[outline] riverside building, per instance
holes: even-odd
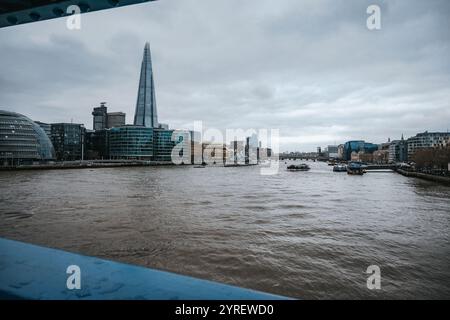
[[[18,113],[0,110],[0,165],[10,165],[31,164],[36,161],[41,162],[55,159],[55,154],[53,146],[48,136],[40,126],[27,117]]]

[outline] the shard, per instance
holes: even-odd
[[[153,76],[150,46],[148,42],[145,45],[143,58],[141,68],[140,79],[135,114],[134,121],[134,125],[139,125],[147,127],[158,127],[157,111],[156,107],[155,90]]]

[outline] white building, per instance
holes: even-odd
[[[412,160],[414,153],[418,150],[424,148],[433,148],[444,147],[447,145],[450,138],[450,132],[431,132],[425,131],[427,132],[417,134],[416,136],[412,137],[407,140],[408,148],[408,160]]]

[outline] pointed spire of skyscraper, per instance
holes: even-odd
[[[153,76],[150,45],[147,41],[145,45],[143,58],[141,68],[140,79],[135,114],[134,121],[134,125],[140,125],[148,127],[158,127],[157,111],[156,106],[155,90]]]

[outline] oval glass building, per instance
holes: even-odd
[[[40,126],[24,115],[12,112],[0,110],[0,165],[8,165],[29,164],[35,161],[40,161],[53,160],[55,157],[54,148],[48,136]]]

